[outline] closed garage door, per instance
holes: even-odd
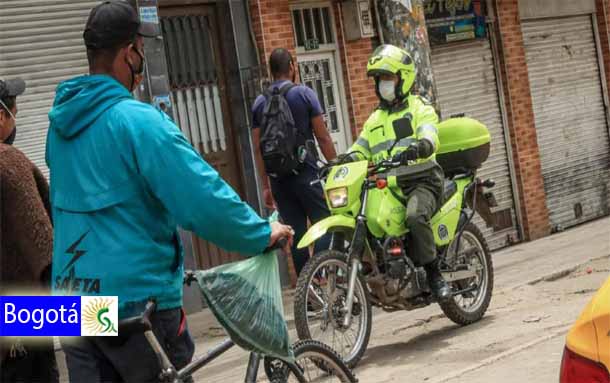
[[[478,174],[482,178],[493,178],[497,183],[493,191],[500,205],[494,210],[500,226],[489,229],[478,215],[474,221],[482,230],[493,250],[503,247],[518,239],[517,222],[507,149],[503,126],[492,54],[488,40],[478,40],[472,42],[433,49],[432,60],[439,105],[444,118],[457,114],[464,113],[469,117],[479,120],[489,128],[492,138],[491,155]]]
[[[86,20],[91,9],[99,1],[83,0],[2,0],[0,10],[0,78],[21,77],[27,82],[27,92],[18,99],[18,132],[15,144],[48,175],[44,159],[46,136],[49,122],[47,115],[53,102],[55,89],[61,81],[77,75],[86,74],[88,70],[86,55],[82,34]]]
[[[610,147],[598,58],[591,16],[578,16],[565,18],[524,21],[522,26],[534,111],[537,136],[540,150],[544,183],[551,223],[555,229],[571,226],[609,213],[610,163]]]

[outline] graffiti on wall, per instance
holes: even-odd
[[[429,45],[425,19],[424,0],[380,0],[377,4],[384,43],[395,45],[407,50],[411,55],[415,63],[418,74],[412,92],[420,95],[436,105],[435,93]]]

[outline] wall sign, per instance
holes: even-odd
[[[486,37],[486,28],[482,0],[430,0],[424,4],[425,10],[426,22],[431,45],[436,45],[456,41],[467,40]]]
[[[150,23],[155,24],[159,24],[159,20],[156,6],[143,6],[139,8],[140,10],[140,18],[142,22]]]
[[[317,38],[313,38],[305,41],[305,49],[306,51],[315,50],[319,49],[319,41]]]
[[[360,28],[362,37],[371,37],[375,35],[375,32],[373,22],[373,18],[370,7],[370,4],[368,0],[363,1],[358,1],[358,12],[360,20]]]
[[[348,0],[343,2],[342,2],[344,29],[345,37],[347,41],[352,41],[372,37],[376,35],[376,31],[374,23],[374,15],[372,11],[370,0]]]

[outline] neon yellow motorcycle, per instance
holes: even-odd
[[[414,310],[434,303],[435,299],[428,286],[425,270],[410,257],[410,235],[406,226],[406,202],[390,172],[403,164],[391,159],[372,165],[365,161],[328,165],[321,168],[320,181],[323,185],[331,216],[313,225],[300,241],[297,247],[306,248],[328,233],[332,238],[330,248],[311,257],[299,276],[294,306],[296,328],[300,339],[315,339],[328,344],[339,352],[349,366],[354,367],[362,357],[367,347],[371,331],[373,305],[389,312],[400,310]],[[488,157],[490,148],[490,136],[486,127],[475,120],[467,118],[451,118],[438,125],[440,145],[437,160],[444,170],[446,177],[442,206],[431,221],[443,276],[452,288],[453,299],[438,303],[446,315],[457,324],[466,325],[481,319],[489,306],[493,285],[493,267],[488,245],[480,230],[471,222],[476,210],[489,225],[493,224],[492,207],[497,206],[493,193],[485,191],[495,185],[492,180],[482,181],[476,177],[476,171]],[[413,133],[409,120],[399,118],[393,125],[397,142]]]

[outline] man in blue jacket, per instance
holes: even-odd
[[[189,363],[193,353],[193,344],[185,325],[182,304],[183,254],[177,230],[178,225],[228,250],[248,254],[258,254],[284,236],[292,241],[292,228],[278,224],[270,224],[255,214],[201,157],[191,146],[168,116],[149,105],[133,99],[132,94],[144,69],[143,36],[150,36],[150,25],[140,23],[136,10],[124,1],[105,1],[91,11],[84,33],[91,75],[71,79],[59,85],[51,112],[46,155],[51,174],[51,201],[55,227],[53,258],[53,289],[55,294],[119,296],[119,319],[139,314],[150,297],[156,299],[158,310],[152,317],[155,334],[178,369]],[[78,382],[114,381],[139,382],[156,381],[159,368],[155,358],[142,333],[126,338],[80,338],[63,344],[71,381]]]

